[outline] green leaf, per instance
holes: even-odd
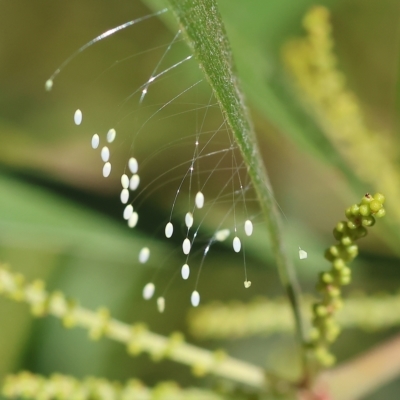
[[[8,263],[14,270],[22,273],[29,279],[43,279],[51,289],[64,291],[67,297],[78,298],[83,305],[95,308],[102,306],[133,316],[138,321],[148,318],[151,313],[158,314],[154,304],[144,303],[132,309],[132,299],[139,299],[144,282],[154,274],[154,268],[162,264],[171,250],[167,243],[154,240],[136,230],[132,230],[101,215],[51,193],[40,187],[19,181],[14,178],[0,174],[0,248],[1,262]],[[73,333],[62,328],[60,324],[48,319],[33,324],[30,315],[25,307],[2,299],[0,306],[1,325],[0,334],[0,376],[16,368],[23,360],[25,351],[29,351],[29,366],[33,368],[56,369],[59,362],[81,374],[94,373],[104,374],[109,368],[109,342],[88,344],[84,332]],[[152,253],[148,265],[140,266],[137,261],[138,253],[143,246],[149,245],[150,240]],[[177,260],[173,257],[168,257],[168,261],[176,264]],[[36,331],[40,325],[40,334]]]

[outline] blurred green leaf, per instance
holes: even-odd
[[[57,5],[48,1],[32,4],[17,0],[4,5],[1,21],[5,32],[0,43],[4,56],[1,69],[0,161],[14,170],[36,175],[40,170],[49,185],[62,186],[64,192],[77,187],[84,193],[113,193],[118,198],[119,181],[110,179],[106,187],[99,171],[100,159],[89,147],[89,133],[114,121],[113,107],[147,78],[160,54],[147,53],[143,61],[138,59],[109,68],[115,61],[170,41],[171,37],[156,19],[139,29],[139,40],[123,33],[90,49],[66,69],[57,83],[57,90],[50,94],[43,93],[43,84],[52,70],[83,43],[110,28],[149,11],[137,2],[117,1],[114,5],[75,0]],[[346,167],[297,98],[280,64],[280,47],[288,38],[301,35],[301,19],[308,7],[316,3],[310,0],[254,2],[238,0],[220,0],[219,4],[232,46],[242,84],[253,107],[260,141],[278,198],[287,218],[285,234],[290,256],[296,263],[304,284],[311,290],[316,271],[323,268],[322,250],[331,242],[331,227],[355,191],[357,197],[366,190]],[[107,305],[124,320],[146,319],[153,329],[166,334],[182,326],[192,286],[175,285],[168,293],[166,314],[159,315],[154,304],[141,301],[140,288],[160,264],[163,270],[158,279],[165,285],[181,263],[175,255],[181,248],[177,240],[166,245],[138,231],[132,231],[80,204],[80,200],[67,201],[38,187],[1,174],[0,179],[0,258],[31,278],[44,278],[52,290],[60,288],[89,307]],[[187,379],[188,370],[169,364],[154,365],[145,358],[129,360],[124,350],[104,342],[90,343],[82,331],[64,331],[57,321],[45,320],[33,324],[25,307],[2,300],[0,304],[0,375],[21,365],[49,373],[55,370],[80,375],[96,373],[119,379],[139,373],[149,384],[165,377]],[[387,0],[377,3],[373,0],[331,0],[318,2],[332,8],[338,54],[343,68],[372,118],[389,125],[384,97],[390,84],[389,73],[398,52],[388,51],[393,23],[388,20],[388,4],[399,7],[397,0]],[[266,244],[266,229],[257,224],[252,238],[245,243],[251,290],[243,289],[243,260],[232,256],[231,241],[213,247],[201,276],[202,301],[213,299],[248,299],[258,293],[280,294],[273,270],[274,260]],[[396,285],[398,260],[383,256],[390,253],[383,243],[396,242],[396,236],[378,228],[360,253],[366,256],[354,270],[358,287],[366,290],[391,289]],[[293,351],[284,338],[275,356],[270,356],[278,346],[276,340],[271,342],[228,343],[229,351],[264,366],[266,356],[272,366],[283,365],[283,371],[291,364]],[[171,143],[182,134],[181,126],[188,132],[189,115],[186,120],[161,118],[138,150],[143,159],[158,148],[166,130],[174,131],[175,137],[166,140]],[[342,358],[358,353],[384,336],[345,334],[340,343]],[[149,161],[150,173],[142,179],[150,182],[158,177],[161,169],[170,168],[169,159],[180,152],[165,152],[163,165]],[[215,231],[212,221],[221,221],[227,213],[222,204],[216,208],[199,235],[209,238]],[[153,244],[152,264],[145,267],[137,266],[137,253],[150,239]],[[72,115],[77,106],[86,109],[84,133],[73,126]],[[170,205],[162,195],[151,204],[161,216],[170,213]],[[128,118],[120,137],[124,143],[131,140],[133,120]],[[125,146],[120,146],[114,153],[117,164],[126,162]],[[177,79],[172,79],[158,92],[164,95],[176,87]],[[176,33],[176,24],[170,12],[161,18]],[[156,11],[166,6],[164,1],[146,0]],[[298,245],[309,253],[308,260],[298,261]],[[194,74],[190,73],[178,82],[187,87]],[[184,201],[175,208],[178,216],[187,210]],[[110,80],[92,82],[93,77],[109,75]],[[394,391],[379,398],[394,398]],[[282,348],[291,353],[282,357]],[[398,15],[393,7],[391,16]]]
[[[39,188],[22,182],[5,175],[0,175],[0,251],[2,262],[9,262],[15,270],[25,274],[30,279],[42,278],[50,282],[50,286],[65,291],[66,295],[79,298],[82,303],[91,307],[106,305],[112,309],[122,310],[127,306],[126,299],[132,296],[138,298],[145,278],[154,267],[162,264],[167,254],[171,253],[167,245],[148,238],[139,232],[120,225],[106,218]],[[78,333],[71,334],[52,322],[45,321],[48,328],[42,331],[41,339],[36,338],[30,350],[37,357],[30,356],[30,364],[34,359],[42,361],[34,368],[46,368],[62,358],[66,371],[78,364],[82,373],[90,371],[94,366],[103,372],[107,365],[103,363],[105,348],[94,344],[87,346],[87,339]],[[31,329],[31,319],[26,309],[17,304],[10,304],[2,301],[0,305],[0,319],[2,324],[12,320],[13,324],[7,324],[0,332],[0,375],[16,367],[21,360]],[[149,265],[139,266],[137,259],[139,250],[150,243],[152,252]],[[138,318],[143,317],[146,307],[140,311],[137,307],[133,314]],[[39,358],[38,353],[42,352],[44,342],[47,349]],[[61,343],[66,343],[62,350],[56,350]],[[48,350],[54,345],[54,352]],[[77,356],[82,359],[77,363]],[[10,319],[11,312],[15,317]]]

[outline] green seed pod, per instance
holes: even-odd
[[[330,298],[336,298],[340,296],[341,292],[339,288],[335,286],[331,285],[329,286],[327,286],[326,289],[327,293]]]
[[[369,204],[372,213],[376,213],[377,212],[384,206],[381,205],[383,204],[376,200],[372,200],[374,201],[371,201],[370,206]]]
[[[360,205],[355,204],[350,207],[351,211],[351,214],[354,216],[358,216],[360,215],[359,206]]]
[[[374,197],[374,199],[378,201],[382,204],[385,202],[385,196],[380,193],[375,193],[373,197]]]
[[[325,273],[322,273],[320,278],[323,283],[328,284],[333,282],[334,280],[334,278],[331,273],[327,272],[323,272]]]
[[[339,298],[334,298],[336,299],[332,299],[331,302],[330,306],[336,311],[337,311],[343,308],[343,301]]]
[[[323,329],[327,332],[331,330],[332,330],[337,327],[337,325],[333,318],[331,316],[327,316],[322,320],[322,324],[321,324]]]
[[[351,270],[346,264],[355,258],[358,253],[358,248],[354,241],[366,235],[368,231],[366,227],[373,226],[375,222],[375,217],[381,217],[385,215],[385,210],[382,205],[384,201],[384,196],[379,193],[375,194],[373,198],[368,192],[362,199],[360,204],[349,207],[345,212],[348,221],[342,221],[338,222],[333,231],[333,235],[339,243],[328,248],[325,253],[325,258],[332,263],[332,269],[328,272],[320,273],[317,289],[322,295],[322,300],[314,305],[312,322],[313,326],[311,335],[312,339],[312,347],[315,356],[321,365],[327,366],[331,365],[335,362],[335,358],[328,350],[328,345],[335,340],[340,333],[340,329],[333,318],[335,312],[341,309],[343,305],[341,294],[341,287],[351,282]]]
[[[338,222],[335,228],[338,232],[346,233],[347,231],[347,221],[341,221],[339,222]]]
[[[330,254],[335,257],[339,257],[340,253],[339,246],[333,245],[335,246],[331,246],[329,249]]]
[[[336,240],[340,241],[342,239],[343,233],[343,232],[337,230],[337,228],[334,228],[333,231],[333,235]]]
[[[344,268],[338,271],[335,271],[335,275],[334,273],[335,278],[334,282],[338,287],[342,286],[347,285],[351,282],[351,271],[348,267],[344,267]]]
[[[320,317],[326,317],[324,316],[328,315],[328,311],[326,307],[324,305],[320,305],[320,304],[315,307],[315,313]]]
[[[360,206],[360,214],[363,216],[369,216],[371,212],[370,207],[367,205],[364,204]]]
[[[349,246],[353,243],[352,239],[348,236],[344,236],[341,240],[341,244],[343,244],[345,246]]]
[[[326,337],[327,341],[331,343],[335,341],[339,335],[341,331],[339,327],[337,326],[331,326],[326,335]]]
[[[383,208],[381,208],[375,215],[375,217],[380,218],[386,215],[386,210]]]
[[[347,223],[347,227],[352,230],[356,229],[359,225],[359,221],[357,220],[349,220]]]
[[[373,199],[373,197],[368,193],[366,194],[365,194],[361,201],[361,204],[366,204],[366,205],[370,203]]]
[[[336,357],[332,354],[329,352],[327,352],[324,356],[321,362],[324,366],[329,367],[336,363]]]
[[[345,214],[346,218],[350,218],[354,215],[352,215],[351,207],[350,207],[345,210]]]
[[[354,244],[352,245],[347,247],[346,250],[346,254],[343,255],[343,259],[346,261],[350,261],[354,259],[358,254],[358,246]]]
[[[334,364],[336,360],[334,356],[324,347],[320,346],[321,347],[316,348],[315,353],[316,357],[320,363],[324,366],[328,367]]]
[[[348,267],[346,266],[340,270],[340,276],[344,277],[345,276],[351,276],[351,269]]]
[[[336,270],[340,270],[345,267],[345,264],[343,260],[344,259],[338,258],[333,261],[333,268]]]
[[[352,235],[353,240],[355,240],[361,238],[367,235],[368,231],[367,230],[364,226],[358,226],[353,232],[352,230],[353,236]]]
[[[369,217],[363,217],[362,220],[362,225],[366,227],[370,227],[374,225],[375,223],[375,218],[371,216],[367,216]]]
[[[342,286],[343,286],[347,285],[351,283],[351,276],[341,276],[339,280],[339,284]]]

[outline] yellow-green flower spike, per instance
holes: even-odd
[[[350,168],[363,182],[374,187],[379,187],[392,199],[400,198],[399,172],[396,157],[388,150],[388,146],[395,146],[391,136],[383,130],[374,128],[368,124],[368,120],[363,103],[351,89],[346,82],[346,77],[339,67],[339,61],[334,50],[335,43],[330,16],[330,11],[324,6],[318,5],[310,8],[304,17],[303,24],[305,34],[300,37],[289,40],[282,48],[282,58],[285,67],[291,77],[299,101],[310,115]],[[365,199],[359,207],[361,215],[365,215],[365,208],[361,206],[376,199],[382,205],[385,199],[379,192],[377,197],[373,196],[369,199]],[[391,217],[398,223],[400,219],[400,208],[395,206],[390,208]],[[350,214],[353,210],[347,210]]]
[[[332,365],[335,360],[334,356],[330,354],[328,349],[330,344],[335,341],[341,331],[332,316],[342,307],[341,292],[341,286],[348,285],[351,281],[351,269],[346,265],[358,255],[358,247],[353,242],[367,234],[367,227],[372,227],[375,223],[376,219],[385,215],[385,210],[383,206],[385,198],[382,194],[376,193],[373,197],[368,193],[364,195],[359,204],[355,204],[345,210],[345,214],[349,221],[339,221],[333,231],[333,235],[338,242],[327,249],[325,253],[325,258],[332,263],[331,270],[320,274],[317,289],[322,296],[322,299],[313,305],[312,310],[313,315],[312,322],[313,327],[311,331],[308,347],[313,350],[313,354],[319,364],[326,367]]]
[[[152,399],[165,400],[169,399],[180,400],[188,399],[205,400],[222,400],[223,397],[209,390],[192,388],[184,389],[179,387],[177,383],[173,382],[160,382],[154,388],[146,387],[143,383],[136,379],[131,379],[125,383],[117,382],[112,382],[102,378],[88,377],[82,380],[79,380],[73,377],[59,374],[54,374],[49,377],[34,374],[27,372],[22,372],[15,375],[10,375],[6,377],[2,390],[2,395],[6,398],[14,398],[44,400],[44,399],[51,400],[55,399],[60,400],[78,399],[83,400],[138,399]]]
[[[264,388],[267,383],[263,368],[227,356],[224,358],[211,352],[186,343],[182,334],[175,333],[168,338],[150,331],[142,324],[130,325],[112,318],[106,308],[100,308],[95,312],[81,306],[78,302],[68,299],[60,292],[48,293],[42,281],[27,282],[21,274],[12,273],[8,268],[0,264],[0,295],[16,301],[22,301],[31,306],[31,311],[35,317],[41,317],[45,315],[52,315],[60,319],[66,328],[80,327],[87,330],[91,339],[96,340],[105,337],[112,339],[126,346],[129,354],[136,355],[144,352],[149,354],[154,359],[161,359],[165,357],[172,360],[192,367],[196,373],[202,371],[258,388]],[[173,396],[171,398],[178,399]]]
[[[226,304],[216,302],[191,309],[189,317],[190,334],[198,339],[206,340],[215,339],[219,340],[224,339],[251,337],[255,335],[263,337],[279,333],[292,333],[294,328],[293,320],[289,303],[283,298],[270,299],[258,297],[249,302],[240,302],[236,300]],[[346,297],[345,308],[340,297],[326,299],[322,305],[330,312],[342,311],[334,316],[341,329],[362,329],[367,331],[391,328],[400,326],[400,286],[397,294],[386,294],[381,292],[369,296],[356,292]],[[314,297],[305,295],[301,305],[305,315],[310,319],[312,315],[315,301]],[[316,328],[311,328],[309,336],[311,342],[315,343],[320,337],[320,330]],[[338,266],[345,265],[342,261]]]

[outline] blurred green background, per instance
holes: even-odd
[[[107,305],[114,316],[128,322],[144,321],[155,332],[165,334],[186,329],[185,319],[194,282],[194,273],[189,283],[174,279],[166,295],[166,312],[160,316],[154,303],[141,300],[142,285],[152,279],[158,266],[157,287],[161,293],[182,263],[179,238],[168,242],[161,236],[171,208],[173,197],[187,164],[160,178],[161,173],[191,158],[196,130],[215,132],[223,121],[217,107],[206,108],[211,93],[204,81],[180,97],[176,106],[164,108],[155,117],[151,115],[168,101],[203,77],[193,59],[170,73],[151,89],[143,107],[138,107],[138,96],[124,102],[150,75],[175,33],[156,17],[119,33],[82,52],[57,76],[52,92],[46,93],[43,85],[54,70],[78,48],[101,33],[124,22],[148,14],[157,2],[73,0],[67,2],[15,0],[1,3],[0,24],[0,260],[30,278],[45,278],[49,289],[60,289],[89,308]],[[376,190],[345,171],[347,166],[294,97],[280,61],[280,46],[291,37],[302,35],[301,18],[313,3],[327,5],[331,10],[336,53],[350,88],[359,96],[371,127],[387,132],[386,140],[398,145],[398,73],[400,3],[396,0],[332,0],[328,1],[288,0],[256,1],[222,0],[218,2],[234,52],[240,79],[252,113],[262,152],[284,219],[287,246],[295,263],[304,291],[312,291],[318,271],[328,267],[321,254],[333,242],[331,231],[347,206],[359,201],[364,192]],[[57,372],[78,376],[95,375],[122,380],[137,376],[150,386],[160,380],[175,379],[182,384],[207,385],[208,381],[192,378],[187,368],[167,361],[153,364],[146,355],[130,359],[122,347],[105,339],[91,343],[82,330],[65,331],[55,319],[32,320],[26,306],[0,298],[0,376],[23,369],[42,374]],[[267,235],[249,191],[249,211],[257,223],[253,239],[246,241],[246,259],[251,289],[243,290],[243,257],[234,255],[229,246],[214,245],[203,269],[199,287],[203,301],[236,299],[245,301],[259,295],[278,296],[283,294],[271,256],[265,249]],[[376,225],[367,238],[360,243],[360,258],[353,264],[354,278],[351,289],[369,292],[399,290],[397,222]],[[102,164],[98,152],[89,148],[92,133],[104,134],[115,125],[119,136],[112,150],[113,169],[122,171],[132,150],[140,161],[141,185],[154,184],[139,198],[140,222],[136,230],[129,230],[121,217],[119,173],[106,180],[101,175]],[[293,360],[294,339],[285,335],[236,341],[196,343],[212,349],[224,346],[233,355],[263,366],[277,368]],[[391,331],[366,333],[358,330],[345,331],[334,348],[341,360],[346,360],[397,332],[395,326]],[[233,204],[222,195],[199,233],[208,238]],[[207,200],[218,194],[230,172],[221,164],[207,187]],[[400,388],[400,380],[368,396],[368,400],[395,398]],[[184,43],[177,43],[164,61],[164,68],[190,54]],[[144,266],[137,262],[138,249],[151,243],[152,259]],[[177,202],[176,213],[181,216],[187,211],[186,184]],[[226,135],[207,148],[208,152],[229,146]],[[80,128],[73,124],[73,112],[81,107],[84,121]],[[298,245],[307,250],[310,258],[300,263],[297,259]],[[205,177],[216,161],[201,160]],[[150,116],[150,123],[140,128]],[[195,272],[201,258],[197,257]]]

